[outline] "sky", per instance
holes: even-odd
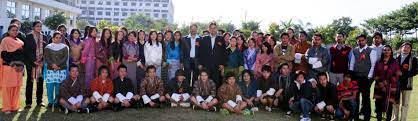
[[[312,23],[314,27],[327,24],[332,22],[332,20],[342,17],[351,17],[353,20],[353,25],[359,25],[369,18],[377,17],[398,9],[417,0],[173,0],[174,8],[174,22],[180,25],[189,24],[192,22],[207,22],[215,20],[219,20],[222,22],[232,22],[235,26],[240,27],[242,21],[251,21],[249,20],[261,21],[261,30],[267,30],[269,23],[274,22],[279,23],[282,21],[286,21],[291,20],[297,23],[301,19],[304,23],[308,22]]]

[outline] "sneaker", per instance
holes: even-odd
[[[69,114],[69,111],[66,107],[64,111],[65,114]]]
[[[192,110],[195,110],[196,108],[196,106],[194,105],[192,105]]]
[[[214,112],[218,111],[216,110],[218,109],[214,106],[211,106],[213,107],[209,109],[209,111]]]
[[[180,107],[186,108],[190,107],[190,103],[180,103]]]
[[[292,113],[292,111],[287,111],[286,114],[288,116],[290,116]]]
[[[178,107],[178,104],[174,103],[171,103],[171,107]]]
[[[243,111],[243,115],[247,116],[248,115],[252,115],[254,113],[251,111],[252,110],[246,109]]]
[[[31,105],[27,105],[23,108],[26,110],[31,109]]]
[[[311,121],[311,119],[309,118],[303,118],[299,121]]]
[[[267,110],[268,112],[272,112],[272,108],[270,107],[268,107]]]
[[[260,110],[257,108],[259,107],[254,107],[250,109],[252,110],[251,111],[255,112]]]
[[[90,112],[89,108],[85,108],[77,110],[78,113],[90,113]]]

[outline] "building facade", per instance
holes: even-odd
[[[82,10],[82,14],[78,17],[81,19],[87,20],[90,24],[95,25],[101,20],[106,20],[116,25],[122,25],[124,20],[131,15],[142,14],[151,18],[155,20],[165,19],[169,23],[173,23],[174,6],[173,5],[172,0],[80,0],[79,8]]]
[[[0,34],[7,32],[7,28],[10,23],[10,19],[17,18],[22,21],[27,20],[33,21],[36,20],[45,20],[45,18],[56,13],[63,12],[69,19],[67,22],[68,29],[74,28],[76,24],[76,20],[78,15],[82,13],[81,9],[76,6],[80,0],[0,0]],[[47,26],[42,29],[48,30]],[[56,28],[49,28],[53,30]]]

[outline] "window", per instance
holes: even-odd
[[[89,11],[89,15],[94,15],[94,11]]]
[[[111,14],[111,12],[106,12],[105,14],[106,16],[110,16]]]
[[[166,18],[168,17],[167,14],[162,14],[162,18],[168,19]]]
[[[130,15],[132,16],[136,14],[137,13],[131,13]]]
[[[158,18],[159,16],[159,14],[158,13],[154,13],[154,18]]]
[[[154,7],[159,7],[159,5],[160,4],[156,3],[155,2]]]
[[[41,16],[41,9],[39,8],[34,8],[34,13],[33,13],[35,20],[39,20]]]
[[[152,12],[160,12],[160,10],[155,10]]]
[[[114,16],[119,16],[119,12],[114,12]]]
[[[98,11],[97,14],[98,15],[103,15],[103,12],[102,11]]]
[[[150,13],[146,13],[146,16],[149,17],[150,17]]]
[[[146,3],[145,6],[151,6],[151,3]]]
[[[127,16],[127,12],[122,12],[122,16]]]
[[[163,12],[167,13],[169,11],[167,10],[161,10],[161,12]]]
[[[50,10],[46,9],[45,12],[45,17],[48,17],[50,14]]]
[[[12,18],[16,17],[16,2],[7,1],[6,6],[6,10],[8,18]]]
[[[108,1],[107,0],[106,5],[111,5],[111,3],[112,2]]]
[[[123,6],[127,6],[128,3],[127,2],[123,2]]]
[[[119,25],[119,22],[113,22],[114,25]]]
[[[98,4],[99,5],[103,5],[103,1],[99,1]]]
[[[136,4],[137,3],[133,2],[132,1],[131,6],[136,6]]]
[[[119,2],[115,2],[114,4],[115,6],[119,6],[120,3]]]
[[[163,4],[163,7],[168,7],[168,4]]]
[[[25,18],[29,18],[29,12],[30,14],[29,5],[22,5],[22,18],[27,19]]]
[[[87,13],[87,11],[83,10],[82,13],[83,15]]]
[[[92,0],[88,3],[92,4],[95,4],[95,1]]]
[[[87,3],[86,0],[82,0],[81,2],[82,4],[86,4]]]
[[[142,6],[144,4],[140,3],[139,2],[139,6]]]

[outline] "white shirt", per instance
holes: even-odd
[[[158,42],[158,46],[157,47],[157,43],[153,43],[151,46],[149,42],[147,42],[146,44],[145,42],[144,51],[145,61],[145,65],[153,65],[159,67],[157,66],[161,66],[162,60],[162,43]]]
[[[377,61],[380,60],[383,50],[384,46],[385,45],[381,44],[378,46],[377,46],[374,44],[372,44],[371,48],[375,50],[376,52]]]
[[[212,50],[214,48],[215,44],[216,34],[215,36],[209,35],[211,38],[211,44]]]
[[[376,52],[373,48],[370,54],[370,57],[371,67],[368,74],[368,78],[372,78],[373,77],[374,67],[375,69],[375,64],[377,60]],[[354,69],[355,60],[356,60],[354,55],[353,52],[355,50],[352,50],[350,56],[351,54],[350,59],[349,70],[353,71]],[[367,49],[368,46],[367,45],[365,46],[364,47],[359,49],[359,52],[361,52],[366,49]],[[360,47],[355,47],[358,48]]]
[[[187,37],[188,38],[190,38],[191,43],[190,41],[191,45],[190,52],[190,57],[193,58],[195,57],[195,51],[196,39],[200,38],[200,36],[196,34],[194,39],[191,35],[190,33]]]

